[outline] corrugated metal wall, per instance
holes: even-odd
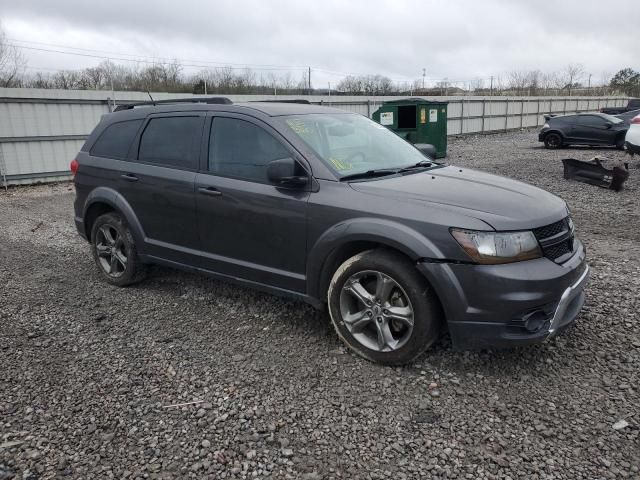
[[[19,184],[61,180],[69,178],[69,163],[81,147],[85,138],[99,121],[101,116],[109,111],[107,99],[115,97],[116,103],[149,100],[148,94],[141,92],[77,91],[34,89],[0,89],[0,180],[9,184]],[[570,113],[582,111],[595,111],[602,107],[625,105],[628,99],[621,97],[519,97],[515,98],[499,97],[432,97],[433,100],[449,102],[447,127],[449,135],[534,127],[542,124],[544,113]],[[313,103],[329,105],[369,117],[385,101],[400,99],[407,97],[317,96],[304,97]],[[265,100],[302,98],[299,96],[239,95],[224,95],[235,102]],[[184,98],[184,94],[151,93],[154,99]]]

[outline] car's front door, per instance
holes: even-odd
[[[160,257],[182,263],[189,263],[189,251],[197,251],[200,247],[197,225],[195,197],[195,180],[198,164],[201,138],[206,117],[198,112],[185,114],[177,113],[151,115],[146,121],[130,155],[130,159],[121,172],[118,189],[133,209],[143,229],[145,236],[143,253]]]
[[[203,250],[203,259],[209,269],[227,275],[284,289],[302,292],[305,288],[306,241],[307,233],[307,202],[309,195],[309,187],[282,188],[271,183],[267,177],[267,164],[274,160],[297,156],[290,146],[270,127],[253,118],[234,114],[218,114],[208,121],[208,136],[206,161],[201,162],[202,171],[196,177],[198,227]],[[301,173],[307,174],[307,170],[298,163]]]
[[[615,136],[610,124],[602,117],[595,115],[579,115],[576,117],[577,121],[572,128],[572,137],[585,143],[602,144],[608,144],[615,143],[614,136]]]

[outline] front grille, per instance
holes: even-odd
[[[542,240],[556,235],[567,229],[568,229],[567,222],[567,218],[564,219],[546,226],[541,227],[533,229],[534,234],[538,240]]]
[[[574,234],[571,229],[568,217],[557,222],[541,227],[533,229],[533,233],[540,244],[545,257],[553,261],[560,259],[573,251],[574,245]]]
[[[558,244],[544,248],[543,251],[546,257],[554,261],[562,256],[572,252],[572,246],[573,242],[570,240],[565,240]]]

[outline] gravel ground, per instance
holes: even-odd
[[[622,156],[617,151],[580,149],[549,151],[540,148],[533,131],[451,139],[449,162],[522,179],[557,193],[570,203],[579,234],[587,246],[594,275],[587,291],[588,303],[574,327],[547,344],[514,350],[453,352],[446,338],[416,363],[402,368],[381,367],[346,353],[328,325],[326,316],[303,304],[224,284],[204,277],[159,268],[141,285],[121,290],[100,281],[87,245],[77,236],[72,223],[73,189],[67,184],[14,189],[0,197],[0,478],[349,478],[640,478],[640,335],[638,290],[640,286],[638,192],[638,160],[623,193],[563,180],[561,157]]]

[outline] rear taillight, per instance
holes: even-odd
[[[73,176],[75,176],[78,170],[79,166],[79,164],[77,160],[75,159],[71,161],[70,165],[70,169],[72,173]]]
[[[639,115],[635,117],[631,120],[631,124],[640,124],[640,115]]]

